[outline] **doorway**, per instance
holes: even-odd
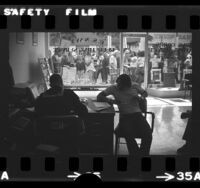
[[[139,85],[145,89],[147,88],[148,78],[148,51],[147,34],[124,33],[123,33],[121,35],[121,54],[122,64],[121,68],[123,73],[128,74],[133,82],[137,82]]]

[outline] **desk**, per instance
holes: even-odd
[[[85,133],[81,138],[80,153],[100,155],[113,155],[113,144],[114,124],[115,109],[111,106],[109,108],[96,112],[92,107],[92,102],[90,99],[88,105],[87,103],[88,112],[89,112],[87,117],[84,123],[85,123],[85,129],[86,129]],[[34,113],[34,108],[28,108],[27,110],[33,113]]]
[[[104,154],[113,155],[113,143],[114,125],[114,121],[115,111],[113,107],[112,106],[106,109],[97,112],[93,110],[90,106],[91,105],[90,103],[87,105],[89,113],[87,118],[85,122],[86,132],[86,136],[84,140],[85,143],[87,147],[82,146],[87,150],[83,151],[83,152],[87,153],[96,154]]]

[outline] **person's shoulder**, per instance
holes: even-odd
[[[109,89],[113,91],[116,91],[118,89],[116,84],[110,86],[106,89]]]
[[[64,89],[64,94],[70,94],[74,93],[74,91],[70,89]]]
[[[74,96],[78,97],[75,92],[71,89],[64,89],[64,94],[65,96],[76,97]]]
[[[136,82],[132,82],[132,86],[138,86],[140,85]]]
[[[135,88],[141,87],[140,86],[137,82],[133,82],[132,85],[133,90]]]
[[[51,88],[41,93],[39,97],[42,98],[50,95],[51,93]]]
[[[47,97],[50,95],[48,90],[44,92],[43,92],[36,98],[36,102],[38,102],[42,101]]]

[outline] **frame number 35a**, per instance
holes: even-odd
[[[156,176],[157,179],[161,179],[165,181],[175,180],[180,181],[200,181],[200,172],[182,172],[180,171],[176,173],[176,175],[171,174],[167,173],[163,173],[165,174],[161,176]]]
[[[200,172],[177,172],[177,175],[176,180],[181,181],[200,181]]]

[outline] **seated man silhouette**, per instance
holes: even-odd
[[[40,95],[36,101],[35,109],[37,114],[41,116],[42,115],[63,115],[76,114],[83,118],[87,115],[87,110],[86,106],[81,103],[78,96],[71,90],[69,89],[64,89],[63,82],[61,76],[58,74],[53,74],[50,78],[50,87],[52,87]]]
[[[62,77],[58,74],[53,74],[50,78],[50,89],[49,89],[43,93],[36,99],[35,108],[36,113],[37,117],[50,116],[55,116],[66,115],[77,114],[82,120],[86,117],[88,112],[86,106],[81,103],[78,96],[70,89],[64,89],[63,84]],[[62,150],[63,149],[66,151],[66,148],[73,148],[73,149],[77,148],[80,133],[83,131],[83,125],[80,119],[75,122],[67,119],[66,122],[64,120],[64,129],[59,130],[58,126],[59,122],[50,121],[45,123],[41,120],[38,121],[38,129],[41,133],[47,137],[47,144],[55,143],[60,145]],[[52,131],[48,132],[50,125],[57,128]],[[46,129],[43,127],[47,127]]]

